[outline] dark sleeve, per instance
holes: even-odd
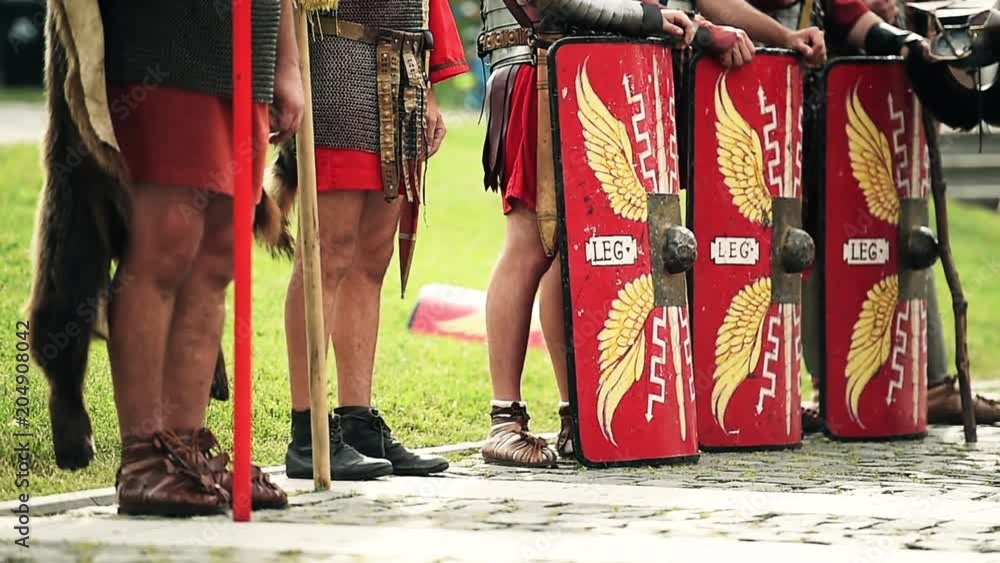
[[[641,2],[634,0],[530,0],[531,4],[544,14],[552,13],[572,24],[597,30],[610,31],[639,36],[656,34],[662,31],[662,15],[658,4]]]
[[[851,29],[864,14],[870,11],[863,0],[828,0],[827,7],[826,21],[828,42],[835,45],[839,45],[845,43]]]

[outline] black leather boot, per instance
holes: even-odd
[[[373,459],[362,454],[344,442],[340,416],[333,415],[329,418],[330,436],[331,476],[333,480],[345,481],[368,480],[393,474],[393,465],[384,459]],[[292,440],[286,452],[286,472],[289,478],[304,479],[313,479],[313,466],[310,410],[300,412],[292,411]]]
[[[377,410],[366,407],[340,407],[335,409],[335,413],[341,417],[345,442],[366,456],[385,459],[391,462],[394,475],[424,476],[444,471],[450,466],[448,460],[440,456],[418,454],[409,450],[392,437],[390,429]]]

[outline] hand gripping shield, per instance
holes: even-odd
[[[672,60],[671,50],[664,43],[603,38],[568,38],[555,43],[548,55],[556,165],[559,226],[568,363],[574,410],[575,454],[587,466],[664,463],[697,460],[698,453],[685,276],[696,250],[692,234],[681,226]]]
[[[885,439],[923,436],[926,431],[927,308],[927,268],[936,260],[937,241],[928,226],[928,154],[919,104],[900,60],[848,58],[830,64],[824,77],[825,107],[821,128],[825,129],[824,178],[821,200],[823,329],[821,408],[829,436],[842,439]]]
[[[800,379],[801,353],[801,272],[812,263],[815,252],[813,241],[801,228],[802,212],[801,160],[802,142],[803,72],[798,58],[785,51],[762,51],[746,66],[726,71],[714,58],[698,58],[691,66],[686,120],[688,124],[689,224],[698,236],[699,251],[692,275],[693,332],[699,439],[704,450],[793,448],[801,443]]]

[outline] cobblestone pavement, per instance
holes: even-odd
[[[980,427],[980,443],[969,447],[962,443],[960,429],[935,429],[925,441],[846,445],[811,436],[799,450],[776,453],[705,454],[697,465],[617,470],[585,470],[568,462],[551,471],[528,471],[484,465],[476,454],[459,458],[444,478],[398,478],[366,483],[336,483],[332,492],[296,494],[288,511],[255,513],[253,524],[234,524],[224,517],[176,521],[119,518],[110,505],[32,519],[32,549],[12,548],[13,531],[5,526],[0,554],[6,561],[225,561],[483,560],[614,561],[637,560],[717,561],[724,559],[854,563],[983,561],[1000,562],[1000,428]],[[288,481],[292,487],[308,487],[310,483]]]

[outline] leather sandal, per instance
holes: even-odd
[[[927,422],[931,424],[954,425],[962,425],[961,395],[956,384],[957,377],[952,377],[929,388],[927,394]],[[973,401],[976,420],[977,424],[990,425],[1000,423],[1000,401],[987,398],[976,394]]]
[[[233,473],[230,467],[230,455],[224,451],[211,431],[206,428],[202,428],[188,437],[193,447],[204,453],[208,460],[209,466],[216,480],[232,499],[233,496]],[[251,486],[252,510],[269,509],[285,509],[288,505],[287,493],[270,481],[270,476],[263,472],[259,466],[251,465]]]
[[[183,516],[216,515],[225,513],[230,501],[230,496],[217,482],[203,453],[194,449],[174,432],[162,431],[145,438],[127,438],[123,444],[122,461],[116,479],[116,490],[118,501],[118,513],[130,515]]]
[[[528,426],[529,417],[524,406],[516,403],[509,407],[493,407],[491,412],[492,424],[489,436],[480,450],[486,463],[519,467],[540,468],[551,468],[557,466],[557,455],[545,440],[531,433]]]

